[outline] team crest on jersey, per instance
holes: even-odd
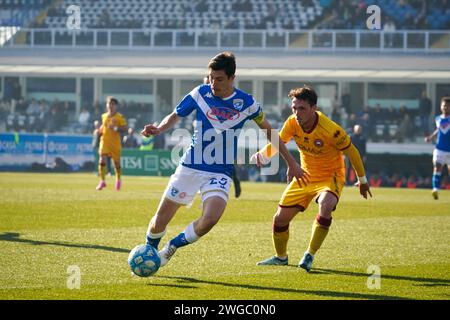
[[[445,134],[450,131],[450,122],[442,123],[441,121],[440,126],[440,131]]]
[[[324,144],[322,140],[320,139],[315,139],[314,141],[314,145],[319,148],[323,147]]]
[[[244,103],[242,99],[233,99],[233,106],[240,111],[241,111],[242,107],[243,107]]]
[[[172,187],[171,192],[171,196],[174,197],[179,193],[179,190],[174,187]]]
[[[206,111],[206,115],[210,120],[223,122],[227,120],[235,120],[239,118],[240,116],[240,112],[236,110],[226,107],[219,107],[211,106],[210,110]]]

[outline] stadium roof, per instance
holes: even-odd
[[[335,54],[305,54],[257,52],[237,52],[237,76],[241,79],[265,79],[270,78],[288,80],[320,80],[372,81],[376,80],[409,82],[428,81],[447,82],[450,77],[450,60],[448,55],[367,54],[359,53]],[[0,74],[13,75],[57,76],[59,77],[90,76],[133,78],[144,78],[153,77],[164,78],[197,79],[206,75],[208,62],[218,51],[204,51],[198,52],[177,50],[172,51],[107,50],[55,49],[51,50],[37,48],[33,49],[0,49]]]

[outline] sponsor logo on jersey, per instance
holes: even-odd
[[[322,140],[320,139],[315,139],[314,141],[314,145],[319,148],[323,147],[324,144]]]
[[[244,103],[242,99],[233,99],[233,106],[240,111],[241,111],[242,107],[243,107]]]
[[[323,153],[323,150],[321,149],[317,149],[313,148],[300,144],[298,146],[300,150],[306,153],[315,155],[319,155]]]
[[[216,121],[220,121],[222,122],[228,120],[235,120],[239,118],[240,116],[240,112],[236,110],[226,107],[219,107],[211,106],[210,110],[206,111],[206,116],[211,120]]]
[[[205,94],[204,97],[212,99],[213,97],[211,93],[212,92],[209,92]]]

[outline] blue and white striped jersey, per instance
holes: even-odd
[[[263,114],[259,104],[254,100],[252,96],[236,88],[231,96],[224,99],[214,96],[208,83],[197,87],[184,97],[175,109],[176,114],[181,117],[186,117],[194,111],[196,111],[194,130],[191,144],[180,160],[181,165],[198,170],[225,174],[231,177],[234,171],[234,164],[237,153],[237,142],[240,130],[244,125],[246,121],[254,119]]]

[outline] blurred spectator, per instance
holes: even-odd
[[[285,104],[281,112],[281,116],[283,121],[285,121],[288,117],[292,115],[292,110],[290,106],[288,105],[290,104]]]
[[[91,116],[87,108],[88,107],[83,107],[82,110],[79,115],[78,120],[78,124],[80,129],[82,133],[87,133],[90,125],[91,120]]]
[[[53,106],[48,114],[46,122],[47,125],[46,126],[47,132],[52,133],[57,131],[60,129],[58,125],[58,117],[57,112],[58,110],[56,106]],[[44,109],[43,105],[42,104],[42,109]]]
[[[341,114],[339,108],[339,106],[335,105],[334,105],[331,112],[331,117],[330,115],[331,120],[340,125],[341,125]]]
[[[154,149],[160,150],[164,150],[165,148],[165,135],[157,135],[156,137],[155,135],[154,145]]]
[[[355,125],[353,129],[353,133],[350,136],[352,142],[358,150],[362,159],[364,164],[367,160],[367,154],[366,150],[367,142],[366,138],[363,134],[363,127],[360,125]]]
[[[36,115],[40,112],[40,108],[38,103],[37,102],[34,98],[32,98],[31,102],[26,110],[26,114],[29,115]]]
[[[92,119],[95,120],[101,121],[102,109],[98,100],[95,100],[93,104]]]
[[[430,116],[432,108],[432,104],[431,100],[427,97],[427,92],[423,90],[421,98],[419,102],[419,117],[420,115],[422,133],[426,136],[430,135],[429,128]]]
[[[62,109],[58,106],[60,105],[59,102],[55,105],[61,110],[62,114],[63,115],[59,118],[60,120],[60,124],[63,126],[67,126],[69,123],[71,112],[69,103],[66,101]]]
[[[44,105],[41,104],[39,107],[39,112],[36,116],[36,128],[38,132],[46,131],[47,127],[48,115],[45,109]]]
[[[354,125],[358,124],[357,117],[355,113],[351,113],[349,116],[347,121],[346,132],[351,133],[353,129]]]
[[[135,134],[135,130],[134,129],[130,127],[128,130],[128,131],[127,135],[124,136],[122,142],[122,146],[125,148],[138,148],[139,146],[138,141]]]
[[[401,143],[405,141],[406,140],[412,141],[414,136],[414,125],[411,119],[411,117],[408,113],[404,113],[402,118],[398,127],[397,137],[397,141]]]
[[[144,150],[149,151],[153,150],[154,146],[155,136],[150,136],[148,137],[143,137],[142,140],[141,144],[139,148],[140,150]]]
[[[394,106],[391,105],[387,110],[385,117],[386,121],[389,123],[394,124],[398,124],[399,119],[398,117],[398,113]]]
[[[351,140],[353,144],[358,150],[365,167],[367,160],[367,154],[366,150],[367,142],[365,137],[362,132],[363,132],[363,127],[357,123],[352,129],[354,131],[350,135]],[[346,172],[346,180],[348,184],[353,184],[356,180],[356,175],[350,162],[346,156],[345,160]]]

